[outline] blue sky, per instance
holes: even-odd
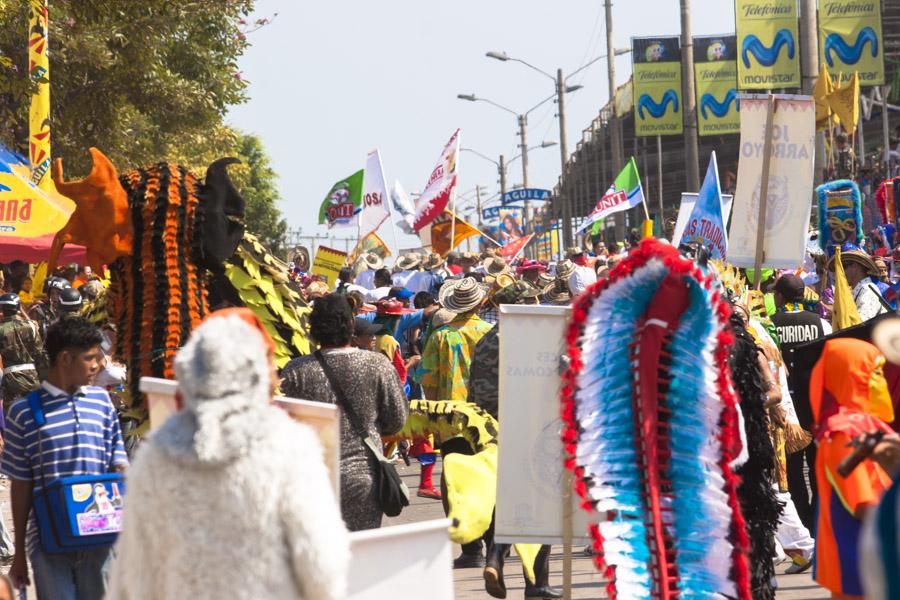
[[[278,15],[273,23],[249,35],[252,45],[240,62],[243,76],[250,81],[248,102],[231,110],[228,121],[236,127],[261,136],[280,177],[281,208],[291,228],[302,228],[304,236],[328,231],[315,223],[319,204],[335,181],[363,167],[368,150],[380,148],[388,184],[398,178],[409,192],[422,189],[445,143],[456,127],[460,127],[462,145],[492,157],[518,155],[518,127],[514,116],[484,103],[458,101],[457,93],[473,93],[522,112],[554,93],[553,82],[519,64],[484,57],[488,50],[501,50],[554,74],[558,67],[570,72],[606,51],[603,0],[513,0],[430,2],[408,0],[307,2],[299,0],[259,0],[255,17]],[[679,34],[680,26],[678,0],[621,0],[613,4],[615,47],[628,47],[631,36]],[[569,80],[585,87],[567,97],[569,151],[573,151],[581,133],[608,99],[605,59]],[[726,0],[692,0],[694,35],[731,33],[734,29],[733,3]],[[464,196],[477,185],[486,186],[488,197],[500,189],[495,165],[466,152],[460,159],[460,193]],[[559,146],[529,152],[529,186],[553,188],[560,171]],[[555,104],[549,102],[529,115],[529,146],[560,139]],[[617,58],[617,84],[625,82],[631,74],[630,55]],[[518,160],[509,168],[508,187],[522,182],[521,164]],[[416,246],[415,239],[400,235],[401,247]],[[352,237],[356,232],[335,230],[336,237]],[[387,226],[382,237],[394,246]]]

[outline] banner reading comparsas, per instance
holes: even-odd
[[[843,82],[848,81],[856,70],[859,74],[860,85],[869,86],[883,84],[885,79],[883,55],[883,43],[881,17],[881,2],[877,0],[819,0],[819,36],[820,60],[824,61],[833,77],[841,76]]]
[[[796,0],[735,0],[735,6],[738,60],[738,88],[744,90],[787,88],[799,88],[801,84],[800,73],[800,50],[799,46],[797,4]]]
[[[732,35],[726,36],[702,36],[693,38],[694,47],[698,126],[699,135],[703,136],[740,133],[740,119],[738,110],[737,85],[736,37]]]
[[[634,83],[634,104],[636,136],[679,135],[683,130],[681,53],[679,37],[673,36],[658,38],[632,38]]]

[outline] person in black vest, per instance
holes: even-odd
[[[822,338],[832,333],[831,325],[817,314],[805,309],[802,303],[806,285],[797,275],[785,274],[777,280],[774,289],[774,298],[777,310],[771,319],[776,328],[781,344],[780,348],[789,373],[789,390],[793,399],[798,421],[803,429],[810,431],[813,424],[813,420],[808,398],[808,382],[796,381],[791,368],[793,350],[800,345]],[[787,456],[788,487],[801,520],[811,532],[815,528],[815,444],[811,444],[803,450]]]

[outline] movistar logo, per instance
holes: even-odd
[[[847,65],[853,65],[857,63],[862,56],[863,51],[866,44],[870,42],[871,48],[871,57],[876,57],[878,53],[878,37],[875,31],[870,27],[865,27],[859,32],[853,46],[849,46],[841,35],[837,33],[831,33],[826,37],[824,47],[824,54],[829,67],[834,67],[834,60],[832,54],[836,53],[841,62]]]
[[[666,113],[670,102],[673,106],[673,110],[676,114],[679,110],[679,103],[677,93],[673,90],[669,89],[663,95],[659,104],[648,94],[642,94],[638,101],[638,109],[639,115],[642,120],[646,118],[644,114],[645,109],[652,117],[657,119],[662,117]]]
[[[736,89],[729,89],[722,102],[719,102],[715,96],[711,93],[706,93],[701,97],[700,106],[703,119],[708,119],[707,110],[717,117],[721,118],[725,117],[729,110],[732,102],[735,102],[739,110],[739,102]]]
[[[748,53],[753,55],[759,64],[766,67],[771,67],[778,59],[782,47],[787,46],[788,59],[794,59],[795,47],[793,36],[788,29],[781,29],[776,33],[771,47],[767,47],[761,42],[757,36],[752,34],[745,37],[742,43],[741,55],[745,68],[750,68],[750,62]]]

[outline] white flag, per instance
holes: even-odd
[[[419,231],[429,225],[447,209],[453,196],[457,182],[457,170],[459,159],[460,130],[457,129],[443,149],[439,160],[432,172],[425,187],[416,203],[416,214],[413,225],[415,230]]]
[[[363,204],[359,219],[359,236],[363,238],[379,228],[382,223],[388,218],[389,214],[388,198],[380,156],[377,149],[368,154],[365,170]]]
[[[397,223],[401,230],[408,234],[414,234],[413,224],[415,216],[415,208],[409,197],[399,181],[395,180],[394,184],[390,192],[391,200],[391,207],[395,215],[402,217]]]

